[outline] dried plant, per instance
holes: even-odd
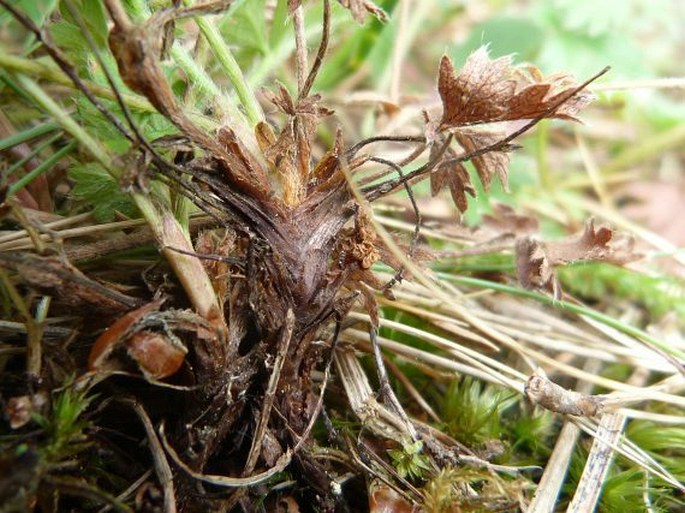
[[[519,484],[504,483],[486,450],[467,448],[407,414],[391,385],[381,348],[389,343],[379,332],[383,324],[379,311],[387,303],[401,309],[404,295],[435,293],[444,304],[454,300],[431,279],[425,263],[442,255],[421,242],[421,215],[413,191],[417,184],[428,180],[433,197],[447,187],[460,213],[476,193],[466,164],[471,162],[486,191],[495,176],[506,186],[510,153],[516,150],[515,140],[544,119],[577,120],[578,113],[594,98],[585,88],[603,72],[578,85],[565,74],[546,78],[535,67],[514,66],[510,57],[490,59],[486,47],[474,52],[458,72],[447,56],[438,64],[437,83],[442,112],[425,111],[416,133],[351,140],[338,128],[330,145],[320,139],[322,125],[336,118],[322,95],[312,92],[327,52],[332,21],[329,0],[322,1],[321,41],[310,65],[299,19],[308,4],[287,1],[297,39],[297,91],[278,83],[262,93],[262,104],[235,67],[229,50],[218,42],[212,47],[237,91],[243,110],[229,106],[212,123],[186,107],[162,62],[174,46],[174,26],[192,17],[208,42],[216,41],[216,30],[203,16],[225,12],[233,1],[174,2],[142,19],[120,0],[103,0],[109,29],[106,43],[90,35],[91,57],[111,88],[108,100],[51,39],[50,24],[40,28],[10,1],[0,3],[25,27],[84,97],[79,110],[97,109],[123,145],[119,153],[86,134],[27,77],[19,79],[88,157],[84,157],[124,189],[146,221],[149,232],[184,292],[154,276],[147,292],[118,290],[89,278],[73,264],[78,249],[50,251],[0,253],[0,264],[36,291],[77,312],[94,312],[92,334],[106,328],[88,348],[87,373],[81,361],[73,366],[82,372],[76,385],[113,398],[125,395],[116,408],[135,413],[147,436],[166,511],[227,510],[239,504],[245,508],[264,493],[260,486],[285,471],[299,484],[298,492],[316,500],[316,508],[332,511],[345,500],[337,478],[346,469],[384,480],[394,504],[430,502],[430,511],[453,510],[436,493],[463,498],[465,507],[513,507],[525,496]],[[533,238],[528,221],[502,209],[479,243],[507,237],[507,249],[515,251],[518,279],[525,288],[552,291],[562,299],[554,268],[570,262],[596,260],[624,264],[636,256],[611,229],[588,223],[579,238],[545,243]],[[415,221],[407,238],[389,234],[374,213],[374,204],[402,189],[407,195]],[[350,430],[337,431],[324,411],[324,397],[334,374],[361,424],[355,440]],[[523,393],[524,378],[518,370],[498,380],[494,360],[483,361],[449,342],[442,349],[460,357],[478,374]],[[458,316],[479,331],[468,337],[508,344],[511,340],[460,307]],[[377,398],[352,349],[356,346],[372,352],[380,390]],[[163,134],[153,139],[141,125],[139,113],[132,110],[131,98],[153,111]],[[341,2],[359,22],[369,13],[384,21],[386,13],[371,1]],[[601,411],[559,406],[546,395],[535,403],[557,412],[592,417]],[[337,448],[327,455],[312,431],[321,419]],[[472,479],[452,469],[466,461],[487,468]],[[88,33],[77,2],[65,1],[65,12]],[[190,225],[188,201],[207,215],[201,228]],[[41,480],[68,495],[69,487],[44,470]],[[389,144],[407,147],[410,155],[398,160],[384,152]],[[559,395],[589,401],[593,396],[566,391],[549,381]],[[11,212],[21,211],[21,198],[9,194],[6,203]],[[138,508],[145,511],[151,498],[140,490]],[[151,391],[173,395],[172,404],[149,395]],[[418,293],[402,283],[406,280],[424,288]],[[434,321],[441,327],[451,324],[449,317]],[[473,485],[481,489],[483,500],[475,498]],[[367,331],[355,330],[361,319]],[[18,289],[6,278],[8,290]]]

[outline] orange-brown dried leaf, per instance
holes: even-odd
[[[127,313],[118,319],[98,337],[91,349],[88,360],[88,367],[90,371],[99,369],[105,361],[119,344],[131,333],[135,325],[150,313],[158,311],[165,299],[160,298]]]
[[[227,127],[223,127],[218,130],[217,137],[218,141],[225,149],[227,153],[234,156],[243,166],[243,168],[253,183],[259,184],[261,190],[268,194],[270,187],[269,181],[265,171],[256,159],[250,153],[239,139],[233,130]]]
[[[449,57],[444,56],[441,61],[439,70],[438,87],[443,106],[443,113],[439,130],[446,130],[476,124],[529,119],[533,119],[540,116],[552,118],[575,119],[575,115],[595,97],[591,93],[585,92],[573,94],[576,86],[570,77],[563,75],[551,76],[545,82],[538,69],[530,67],[513,67],[511,55],[490,60],[487,47],[482,47],[468,57],[462,69],[457,74]]]
[[[402,496],[394,489],[387,485],[376,480],[372,484],[369,488],[369,513],[414,513],[420,511],[418,506],[409,502],[406,498]]]
[[[339,127],[336,131],[334,147],[327,151],[317,163],[312,173],[310,187],[317,187],[321,184],[329,180],[340,168],[340,156],[344,151],[344,143],[342,135],[342,131]]]

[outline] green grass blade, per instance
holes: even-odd
[[[49,170],[65,156],[75,149],[77,145],[76,141],[72,141],[56,152],[33,170],[22,177],[10,186],[8,193],[9,198],[32,182],[42,174]]]
[[[57,130],[59,127],[58,123],[48,122],[17,133],[4,139],[0,140],[0,151],[8,149],[46,134]]]

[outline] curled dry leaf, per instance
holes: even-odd
[[[527,288],[550,288],[554,291],[555,297],[559,297],[559,288],[554,272],[556,266],[578,261],[602,261],[618,265],[622,265],[635,260],[640,257],[633,251],[633,240],[628,237],[617,237],[614,231],[607,227],[595,228],[592,218],[587,223],[582,234],[569,239],[555,242],[542,242],[530,236],[519,238],[516,243],[516,255],[517,273],[520,283]]]
[[[588,92],[574,93],[576,85],[568,75],[558,75],[550,77],[545,81],[540,71],[533,67],[513,67],[511,56],[501,57],[493,60],[489,58],[487,47],[482,47],[468,57],[463,68],[457,74],[449,57],[444,56],[441,61],[439,70],[438,87],[443,106],[443,113],[440,125],[441,130],[495,122],[533,119],[541,116],[576,120],[575,115],[593,99],[594,95]]]
[[[339,0],[339,2],[342,6],[350,11],[354,19],[359,23],[363,23],[367,14],[371,14],[379,20],[384,22],[388,20],[388,16],[386,12],[372,1],[368,0]]]
[[[374,479],[369,487],[369,509],[370,513],[412,513],[420,511],[419,507],[413,504],[391,487],[377,479]]]
[[[440,120],[428,121],[426,128],[426,139],[434,144],[440,140],[440,134],[447,132],[454,134],[454,138],[467,155],[496,145],[531,121],[546,118],[576,119],[574,115],[595,97],[589,92],[578,91],[578,87],[568,75],[552,76],[545,80],[540,71],[533,67],[513,67],[511,55],[491,60],[486,47],[482,47],[468,57],[463,68],[457,74],[449,57],[443,56],[439,67],[438,88],[443,108]],[[456,205],[462,213],[467,208],[466,193],[473,194],[473,188],[462,162],[457,160],[460,155],[450,149],[437,163],[431,175],[431,189],[434,196],[444,185],[449,188]],[[516,147],[508,144],[503,144],[499,147],[470,158],[485,189],[488,190],[495,174],[506,189],[509,160],[508,152]]]
[[[181,344],[165,334],[145,330],[136,333],[126,341],[127,352],[137,363],[143,373],[147,376],[156,379],[163,379],[176,373],[182,365],[188,350]]]
[[[445,150],[444,159],[445,161],[437,165],[435,170],[431,173],[430,178],[431,194],[434,198],[444,187],[448,188],[455,204],[461,213],[466,211],[468,204],[466,194],[475,197],[476,191],[471,182],[468,171],[462,162],[456,161],[457,153],[453,148],[450,147]],[[431,160],[437,157],[438,145],[432,145],[430,157]]]
[[[508,167],[510,159],[509,154],[505,151],[492,151],[476,157],[471,160],[477,172],[485,190],[488,190],[492,182],[492,178],[496,175],[499,179],[501,184],[506,188],[508,176]],[[494,144],[503,138],[506,134],[496,132],[473,129],[466,129],[455,132],[455,137],[459,144],[467,153],[471,153]]]

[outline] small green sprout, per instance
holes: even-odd
[[[422,478],[426,470],[430,470],[429,458],[422,454],[423,446],[423,442],[419,441],[403,444],[402,449],[395,449],[389,450],[389,454],[392,460],[394,466],[401,477],[418,478]]]

